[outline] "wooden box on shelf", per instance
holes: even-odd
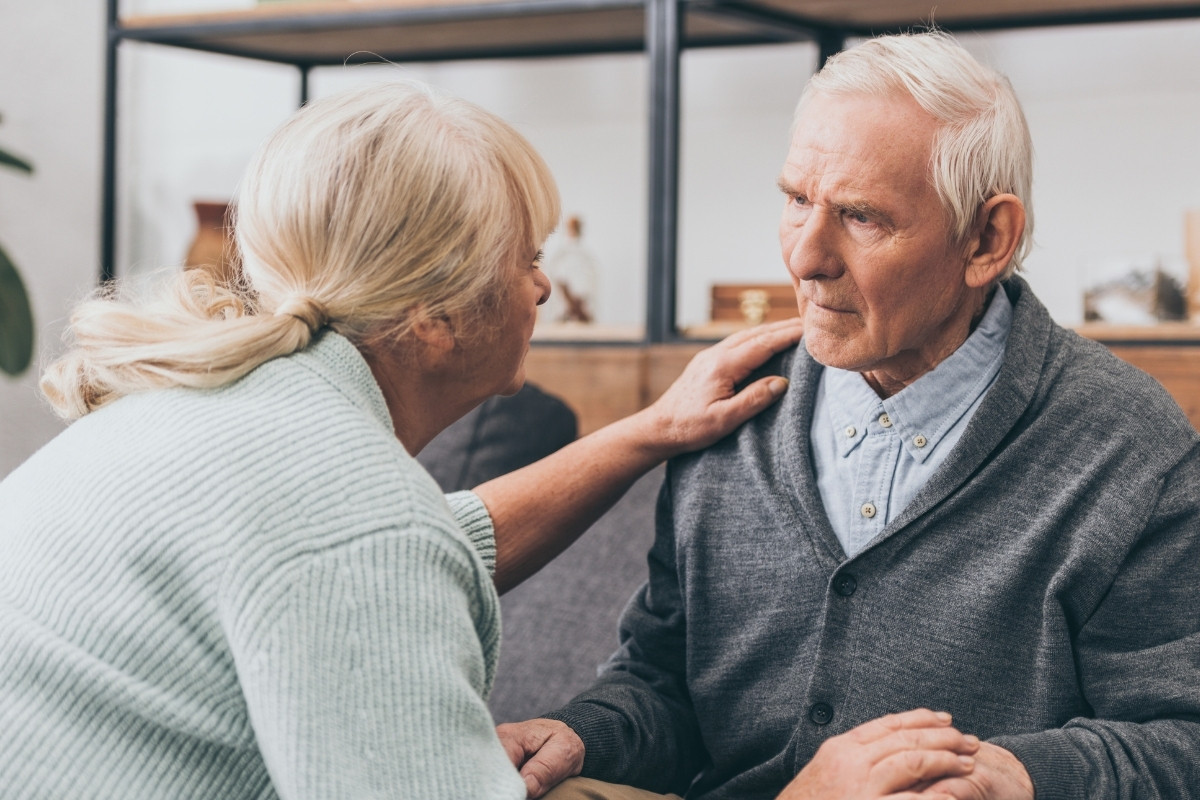
[[[797,303],[793,287],[789,284],[714,284],[711,289],[710,321],[704,323],[687,326],[680,331],[686,338],[712,340],[720,339],[741,329],[760,323],[783,320],[797,315]]]
[[[751,324],[781,320],[797,315],[797,305],[795,293],[791,284],[714,284],[711,291],[711,312],[710,317],[713,322],[743,322]]]

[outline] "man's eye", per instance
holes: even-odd
[[[871,220],[865,213],[850,211],[846,215],[853,221],[860,224],[868,224]]]
[[[793,198],[793,203],[798,206],[804,206],[808,205],[807,198],[801,195],[795,195]]]

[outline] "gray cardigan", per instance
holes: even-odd
[[[1013,750],[1030,772],[1039,798],[1200,798],[1200,437],[1161,386],[1102,347],[1056,326],[1022,280],[1004,284],[1016,308],[1003,369],[951,456],[904,512],[855,558],[846,559],[831,529],[816,487],[807,438],[820,367],[801,348],[769,366],[793,381],[785,400],[713,448],[672,462],[660,499],[649,579],[621,619],[621,646],[593,687],[550,716],[570,723],[586,743],[585,775],[662,791],[668,789],[706,800],[773,798],[806,763],[825,739],[885,713],[923,706],[951,711],[958,727]]]

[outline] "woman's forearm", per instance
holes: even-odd
[[[519,584],[568,547],[647,471],[672,456],[711,445],[777,400],[787,386],[786,380],[777,376],[763,378],[741,389],[739,385],[770,356],[798,341],[803,327],[796,320],[768,325],[737,334],[697,355],[670,389],[650,407],[580,439],[532,465],[478,486],[475,490],[488,509],[494,525],[497,549],[495,583],[501,594]]]
[[[636,415],[621,420],[576,441],[532,465],[481,485],[475,490],[489,510],[496,533],[496,587],[502,594],[522,582],[563,551],[615,503],[637,479],[665,459],[665,455],[645,445]]]

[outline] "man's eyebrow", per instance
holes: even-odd
[[[859,214],[877,220],[882,223],[889,226],[893,223],[891,216],[882,209],[864,200],[842,202],[835,204],[837,210],[854,214]]]
[[[877,221],[886,227],[894,227],[894,221],[891,215],[879,207],[865,200],[851,200],[831,204],[831,208],[841,213],[861,214]],[[795,196],[802,193],[785,177],[781,176],[777,180],[777,185],[781,192],[788,196]]]

